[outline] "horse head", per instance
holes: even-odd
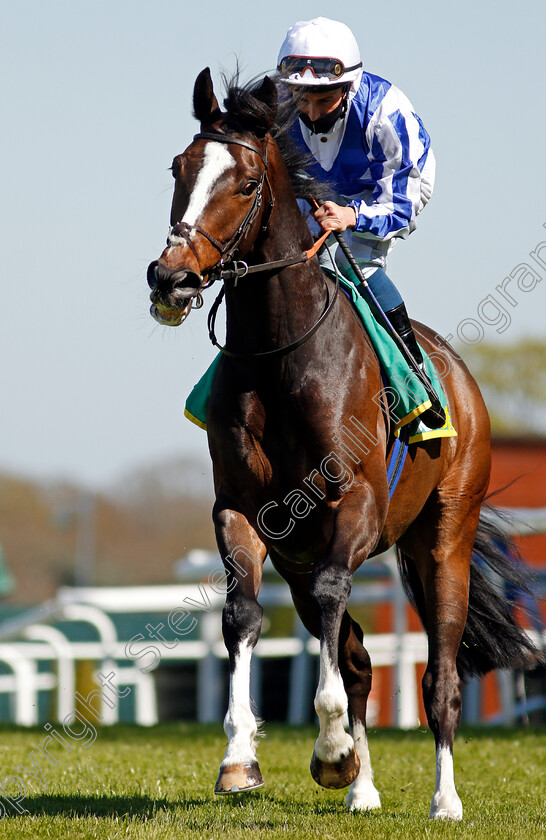
[[[226,112],[221,111],[214,93],[210,71],[207,67],[197,77],[193,94],[194,115],[200,122],[200,131],[185,151],[173,159],[172,172],[175,182],[167,246],[158,260],[153,261],[148,268],[147,277],[151,292],[151,314],[161,324],[177,326],[185,319],[204,288],[211,282],[214,269],[249,253],[259,231],[264,209],[263,194],[264,184],[271,190],[267,176],[269,132],[275,120],[278,93],[274,84],[267,76],[246,102],[236,101],[236,87],[225,101]]]

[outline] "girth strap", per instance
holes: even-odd
[[[408,449],[408,429],[406,425],[400,430],[400,434],[394,441],[387,467],[387,475],[389,494],[389,500],[391,499],[402,473]]]

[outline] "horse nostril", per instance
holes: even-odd
[[[150,288],[153,289],[156,287],[158,280],[158,261],[153,261],[149,266],[147,270],[147,281]]]

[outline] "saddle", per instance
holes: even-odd
[[[383,382],[383,401],[388,409],[395,436],[399,437],[401,430],[405,428],[407,441],[411,443],[441,437],[452,437],[458,435],[452,424],[440,378],[431,360],[419,344],[426,369],[434,389],[446,414],[446,422],[443,427],[434,430],[419,421],[419,416],[429,408],[431,403],[423,386],[387,331],[376,318],[370,306],[357,289],[356,284],[339,272],[340,287],[345,292],[371,341],[380,365]],[[322,265],[323,271],[334,280],[336,274],[330,269]]]
[[[446,422],[443,428],[432,430],[419,421],[419,416],[431,406],[424,388],[387,332],[375,318],[370,307],[357,290],[356,285],[339,273],[340,286],[349,298],[370,339],[380,364],[384,386],[382,391],[383,403],[387,406],[396,439],[404,429],[403,438],[407,444],[434,438],[456,436],[457,432],[452,425],[440,379],[432,363],[422,348],[423,357],[433,386],[446,413]],[[186,401],[184,415],[193,423],[206,431],[208,401],[215,373],[222,354],[220,352],[192,390]],[[323,266],[325,273],[335,279],[333,271]]]

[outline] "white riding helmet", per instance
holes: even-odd
[[[360,76],[362,64],[358,45],[351,31],[345,24],[322,17],[311,20],[298,22],[289,29],[278,56],[278,70],[282,82],[289,85],[302,86],[332,86],[355,81]]]

